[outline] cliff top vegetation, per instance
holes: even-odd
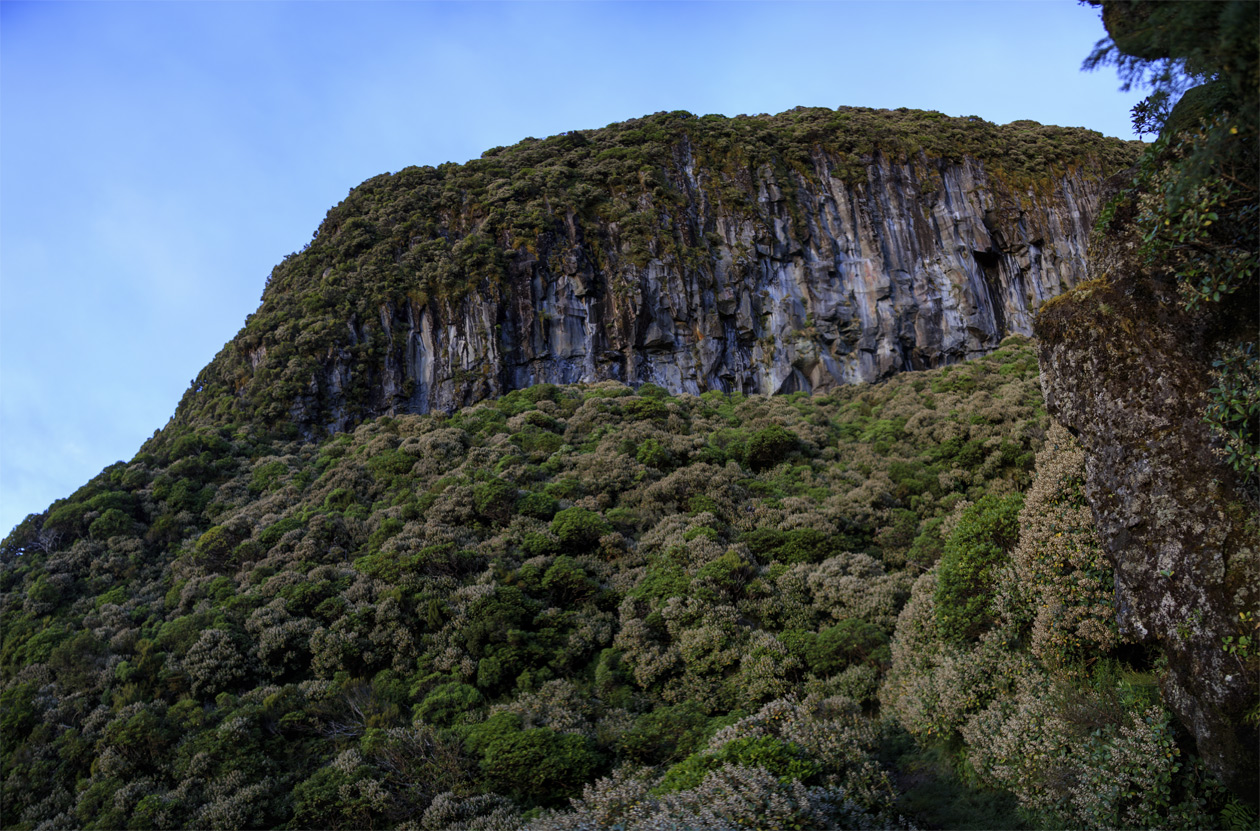
[[[709,266],[721,246],[752,249],[750,240],[725,240],[715,233],[715,216],[747,216],[773,237],[774,219],[766,210],[767,193],[781,191],[795,227],[806,227],[795,193],[836,181],[864,187],[872,166],[881,161],[904,166],[908,187],[927,200],[939,188],[942,165],[969,164],[995,191],[1016,200],[1044,191],[1067,169],[1085,169],[1097,180],[1133,162],[1138,146],[1083,129],[1045,126],[1026,120],[1004,125],[913,110],[799,108],[776,115],[727,117],[670,112],[492,149],[469,163],[411,168],[366,180],[328,213],[309,245],[274,268],[257,313],[192,384],[174,419],[181,426],[259,423],[282,430],[295,428],[293,412],[330,353],[343,349],[359,367],[382,362],[388,336],[374,324],[385,312],[415,322],[425,308],[448,309],[466,299],[483,300],[509,294],[509,275],[523,273],[540,257],[558,274],[573,251],[590,260],[600,291],[634,293],[635,275],[654,260],[684,272]],[[366,412],[372,373],[357,370],[339,392],[337,406],[351,413]]]

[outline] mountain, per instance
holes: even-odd
[[[1028,334],[1038,305],[1080,281],[1101,178],[1135,158],[1136,146],[1087,131],[1020,122],[1002,126],[929,112],[799,108],[779,115],[729,118],[673,112],[491,150],[466,165],[414,168],[370,179],[329,212],[307,249],[286,259],[271,275],[259,310],[196,380],[174,417],[177,425],[232,420],[294,425],[307,437],[335,432],[377,415],[450,410],[537,383],[650,382],[677,393],[814,391],[952,363],[990,351],[1008,334]]]
[[[1254,617],[1254,500],[1193,401],[1228,384],[1203,366],[1255,324],[1186,314],[1173,278],[1145,258],[1136,224],[1151,191],[1122,183],[1159,169],[1133,145],[1080,130],[898,111],[804,109],[735,119],[669,113],[492,150],[470,164],[409,169],[367,181],[331,210],[308,247],[276,266],[256,314],[193,383],[169,424],[139,450],[14,529],[0,544],[0,821],[5,828],[244,828],[565,829],[569,828],[1246,827],[1254,824]]]

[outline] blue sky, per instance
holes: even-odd
[[[0,1],[0,533],[74,490],[112,461],[130,458],[146,438],[167,422],[186,386],[255,309],[270,268],[308,241],[327,209],[367,177],[412,165],[467,161],[490,147],[679,108],[698,114],[776,113],[797,106],[913,107],[1004,122],[1027,118],[1130,138],[1128,110],[1142,94],[1120,93],[1114,73],[1080,73],[1079,66],[1103,31],[1096,10],[1065,0],[821,2],[302,3],[298,2],[26,3]]]

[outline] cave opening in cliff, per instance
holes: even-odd
[[[984,278],[988,304],[993,316],[995,326],[994,331],[998,333],[999,338],[1006,333],[1005,309],[1000,300],[1000,272],[999,267],[1001,256],[999,252],[991,249],[983,251],[973,249],[972,254]]]

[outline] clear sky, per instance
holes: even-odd
[[[1120,93],[1114,73],[1081,73],[1080,64],[1104,32],[1096,10],[1065,0],[810,2],[305,3],[301,2],[20,2],[0,1],[0,533],[71,492],[113,461],[131,458],[145,439],[167,422],[187,385],[256,308],[270,268],[308,241],[327,210],[367,177],[413,165],[468,161],[490,147],[670,110],[731,115],[780,112],[799,105],[921,108],[1003,122],[1028,119],[1132,138],[1127,112],[1142,94]]]

